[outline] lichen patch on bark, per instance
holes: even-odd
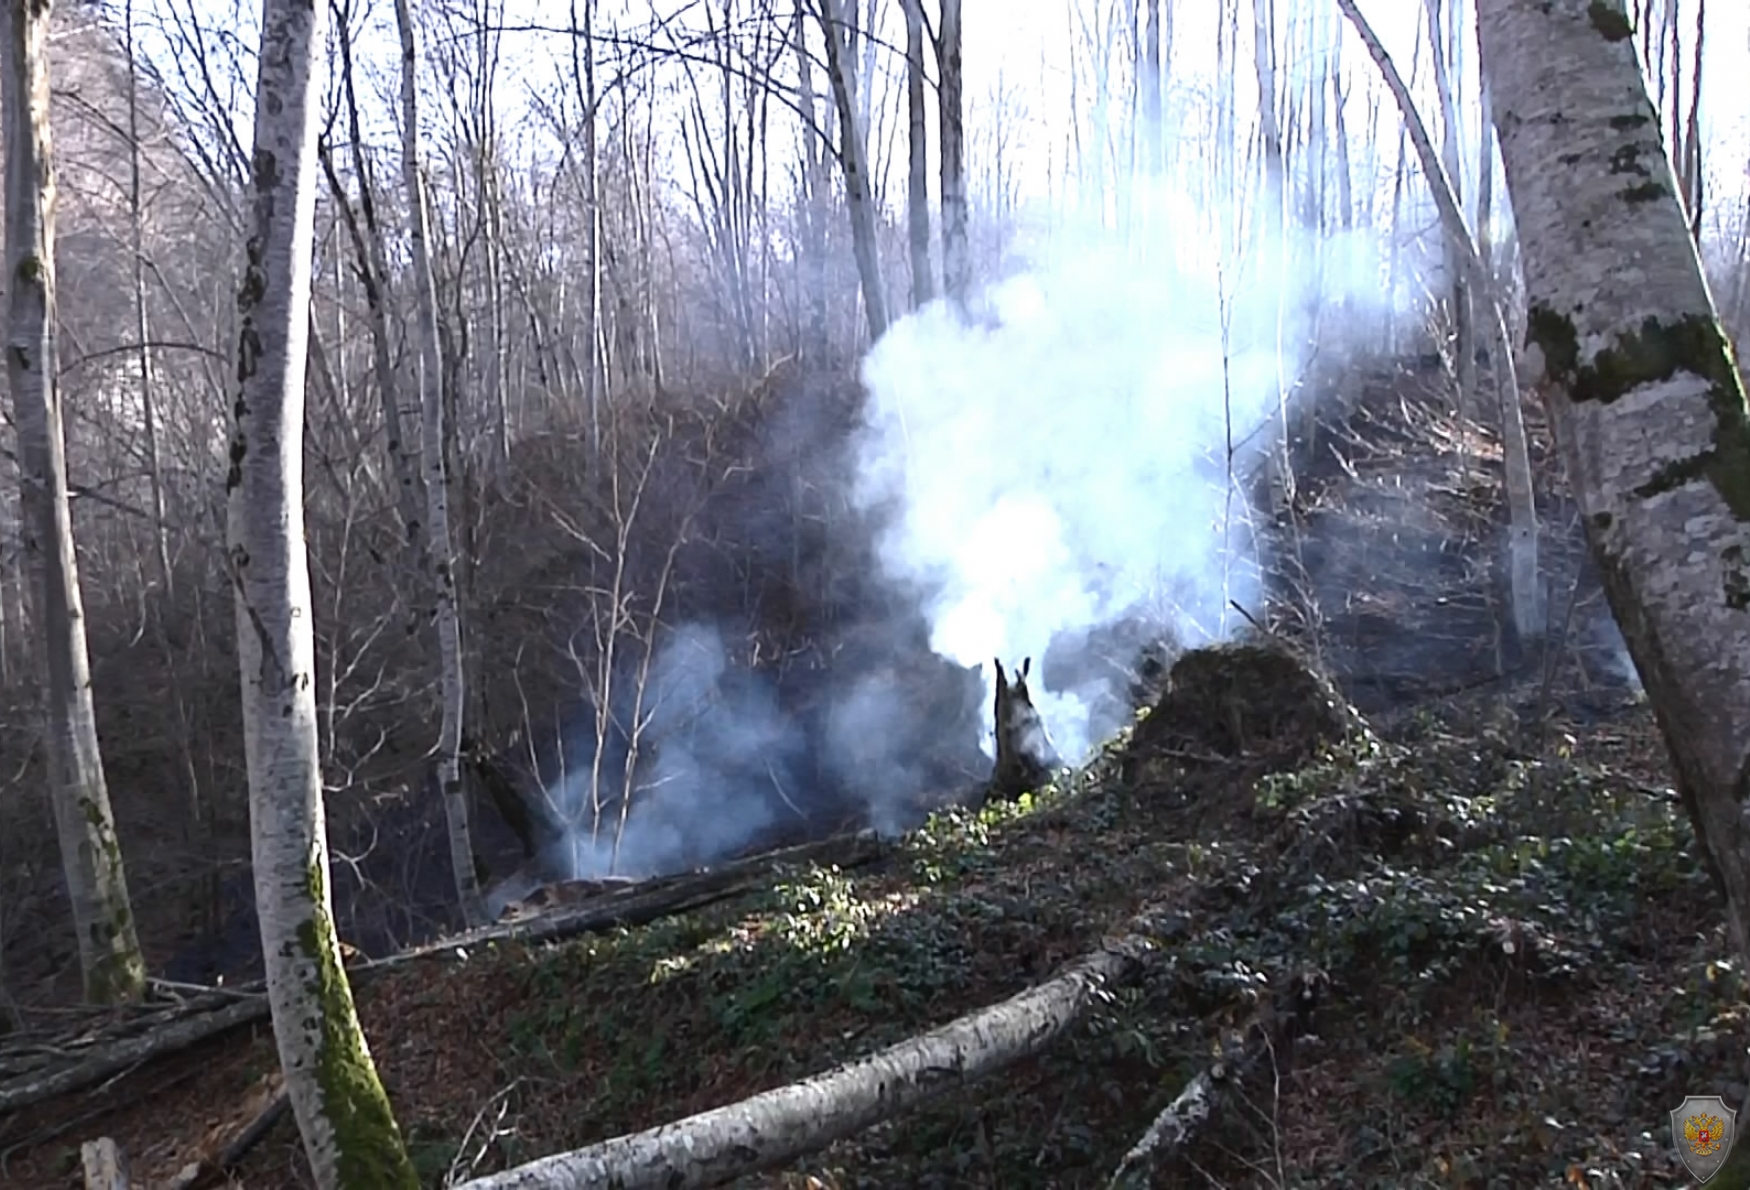
[[[1532,308],[1528,321],[1528,337],[1542,351],[1550,378],[1563,385],[1575,402],[1609,404],[1634,391],[1685,372],[1700,378],[1707,386],[1707,400],[1714,423],[1707,450],[1665,464],[1634,492],[1643,499],[1654,497],[1705,477],[1739,521],[1750,522],[1750,424],[1742,382],[1729,341],[1712,315],[1689,315],[1670,322],[1647,316],[1637,329],[1619,333],[1584,361],[1573,320],[1544,305]]]
[[[1614,42],[1625,40],[1633,36],[1633,28],[1628,16],[1624,13],[1619,5],[1600,0],[1593,0],[1588,9],[1588,16],[1593,26],[1606,40]]]

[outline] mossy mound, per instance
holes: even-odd
[[[1163,693],[1136,728],[1130,746],[1131,759],[1147,762],[1165,759],[1192,766],[1245,759],[1262,762],[1261,772],[1278,771],[1305,763],[1327,744],[1366,729],[1360,717],[1309,661],[1283,644],[1273,642],[1233,643],[1192,650],[1181,655],[1172,667]]]

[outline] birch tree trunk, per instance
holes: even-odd
[[[965,174],[965,141],[963,93],[961,0],[941,0],[939,26],[935,37],[939,76],[938,95],[941,225],[944,294],[957,306],[963,308],[971,292],[971,264],[968,234],[968,205]]]
[[[817,113],[813,75],[813,60],[806,43],[806,26],[803,7],[798,5],[793,32],[794,48],[797,60],[800,105],[808,119],[803,129],[801,174],[804,197],[801,214],[802,259],[797,264],[798,281],[807,315],[807,332],[801,336],[800,356],[814,368],[825,368],[831,356],[826,259],[826,158],[829,141],[824,124],[815,125]]]
[[[302,442],[315,203],[315,140],[328,6],[296,0],[263,0],[253,156],[254,227],[238,300],[238,392],[227,482],[229,536],[250,804],[253,871],[267,985],[279,1058],[314,1180],[324,1190],[418,1185],[361,1030],[334,928],[318,752],[311,592],[304,536]]]
[[[1161,0],[1146,0],[1146,15],[1143,37],[1143,53],[1139,62],[1143,148],[1143,166],[1150,183],[1150,207],[1154,206],[1152,189],[1163,173],[1163,84]]]
[[[460,776],[462,721],[465,708],[459,609],[449,509],[449,487],[444,428],[446,411],[435,285],[429,242],[430,234],[420,155],[416,35],[409,0],[394,0],[402,53],[403,167],[411,229],[415,333],[423,433],[424,484],[429,551],[427,561],[437,637],[441,692],[441,722],[436,761],[445,812],[451,863],[459,902],[467,926],[485,922],[485,907],[474,861],[467,797]]]
[[[1277,113],[1274,0],[1253,0],[1254,64],[1258,95],[1259,134],[1262,142],[1264,177],[1264,267],[1274,279],[1275,270],[1285,266],[1286,249],[1284,224],[1286,192],[1284,151]]]
[[[721,1184],[735,1177],[784,1164],[1040,1052],[1070,1027],[1103,989],[1133,978],[1141,971],[1141,948],[1132,940],[1118,940],[1085,957],[1048,982],[920,1036],[809,1079],[653,1129],[552,1156],[464,1184],[463,1190],[552,1190],[559,1187],[612,1186],[622,1190],[669,1190]]]
[[[589,359],[586,375],[586,401],[589,413],[592,463],[599,463],[602,449],[602,414],[606,380],[603,349],[602,302],[603,243],[600,194],[601,172],[598,136],[599,101],[596,77],[596,47],[594,39],[596,8],[594,0],[585,0],[583,36],[572,38],[573,72],[579,74],[578,55],[581,49],[580,105],[582,109],[586,219],[586,249],[588,262],[587,297],[587,326]],[[574,27],[576,23],[575,3],[571,12]],[[405,7],[405,0],[396,1]]]
[[[1460,144],[1461,138],[1456,91],[1451,60],[1456,46],[1447,41],[1446,0],[1425,0],[1434,83],[1442,124],[1441,162],[1461,214],[1465,208]],[[1459,387],[1459,406],[1462,414],[1471,409],[1476,393],[1474,294],[1467,280],[1467,270],[1461,249],[1448,235],[1445,256],[1451,293],[1453,324],[1453,364]]]
[[[142,424],[147,452],[148,479],[152,504],[155,555],[167,603],[174,605],[174,578],[171,567],[161,455],[157,396],[153,363],[149,309],[147,299],[141,137],[139,115],[139,61],[134,48],[134,10],[132,0],[124,4],[123,50],[128,62],[128,128],[130,243],[140,386]]]
[[[1620,0],[1479,0],[1479,40],[1522,257],[1529,306],[1527,359],[1536,371],[1609,601],[1665,736],[1704,857],[1726,897],[1733,940],[1741,956],[1750,956],[1750,820],[1742,810],[1750,788],[1750,426],[1742,380],[1716,315],[1633,45],[1633,30]]]
[[[908,119],[908,228],[912,283],[911,300],[914,309],[921,308],[932,299],[934,289],[930,250],[931,229],[929,207],[926,129],[926,81],[924,71],[923,44],[924,40],[922,0],[903,0],[905,21]]]
[[[1492,316],[1500,415],[1503,429],[1504,485],[1509,507],[1509,574],[1514,629],[1525,642],[1540,636],[1544,628],[1543,601],[1539,578],[1539,542],[1535,497],[1512,345],[1500,303],[1495,297],[1480,251],[1471,237],[1458,201],[1407,86],[1378,38],[1352,0],[1337,0],[1338,7],[1353,25],[1394,97],[1434,198],[1448,243],[1473,292],[1485,297]]]
[[[36,619],[45,695],[52,803],[73,916],[86,999],[99,1003],[133,1000],[143,991],[145,974],[99,748],[76,552],[73,539],[58,371],[55,274],[55,189],[50,140],[50,89],[47,50],[51,5],[45,0],[15,0],[5,5],[5,61],[0,70],[0,106],[5,122],[6,265],[9,282],[7,365],[20,458],[20,502],[24,551],[36,572],[38,600]]]
[[[819,12],[825,42],[828,75],[839,117],[841,162],[845,178],[853,245],[864,301],[871,345],[885,334],[889,321],[884,285],[880,271],[877,233],[864,139],[865,131],[857,122],[853,91],[852,66],[845,45],[839,0],[819,0]]]
[[[1691,71],[1691,94],[1683,144],[1683,156],[1680,174],[1692,238],[1699,247],[1701,241],[1705,183],[1703,168],[1703,152],[1700,134],[1700,117],[1706,25],[1706,0],[1697,0],[1695,23],[1695,38]]]

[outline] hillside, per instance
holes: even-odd
[[[1662,1114],[1684,1096],[1733,1075],[1725,1035],[1743,997],[1710,888],[1690,858],[1689,828],[1667,790],[1651,716],[1633,701],[1587,724],[1551,714],[1535,688],[1430,705],[1296,760],[1310,740],[1267,707],[1241,707],[1246,748],[1185,747],[1183,731],[1128,731],[1086,769],[1018,805],[945,813],[864,866],[780,868],[756,891],[646,925],[554,943],[442,951],[363,983],[360,1007],[384,1076],[429,1184],[664,1122],[815,1073],[1016,993],[1138,920],[1155,947],[1135,985],[1118,989],[1042,1057],[747,1186],[1102,1186],[1128,1147],[1225,1043],[1244,1079],[1221,1086],[1217,1121],[1196,1131],[1159,1185],[1667,1186],[1677,1174]],[[116,1137],[152,1186],[257,1112],[274,1059],[260,1024],[0,1121],[6,1186],[64,1186],[80,1140]],[[300,1186],[296,1132],[284,1117],[235,1171],[247,1187]],[[1320,990],[1308,1012],[1288,1011],[1289,986]],[[1213,675],[1245,652],[1222,651]]]
[[[1180,654],[1166,683],[1140,666],[1150,710],[1083,767],[1017,804],[946,810],[897,840],[849,834],[633,886],[553,885],[491,931],[356,963],[353,976],[374,1054],[428,1185],[440,1185],[722,1106],[870,1054],[1039,985],[1108,942],[1141,959],[1042,1053],[743,1186],[1102,1186],[1153,1120],[1188,1089],[1212,1089],[1214,1109],[1162,1163],[1154,1184],[1256,1186],[1665,1186],[1678,1178],[1664,1114],[1687,1094],[1721,1090],[1741,1076],[1729,1041],[1745,996],[1650,714],[1623,681],[1611,627],[1580,565],[1545,433],[1533,427],[1560,632],[1542,655],[1504,656],[1486,575],[1500,514],[1487,431],[1452,418],[1437,374],[1376,368],[1329,377],[1295,446],[1296,490],[1276,533],[1302,535],[1266,610],[1285,636]],[[102,1135],[118,1140],[140,1185],[162,1186],[193,1161],[220,1161],[242,1187],[303,1186],[297,1131],[275,1102],[276,1063],[260,1000],[249,991],[160,984],[154,1005],[110,1016],[31,1008],[26,1031],[0,1041],[0,1114],[46,1072],[74,1071],[66,1092],[0,1115],[0,1185],[75,1186],[80,1143]],[[166,1020],[230,1022],[230,1027],[148,1059],[116,1046]]]

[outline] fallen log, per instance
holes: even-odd
[[[227,1184],[231,1175],[257,1143],[265,1137],[288,1109],[290,1101],[278,1072],[265,1089],[266,1101],[228,1138],[221,1136],[214,1139],[222,1141],[214,1151],[184,1166],[166,1186],[166,1190],[206,1190]]]
[[[543,1190],[555,1187],[613,1187],[624,1190],[710,1186],[787,1163],[1044,1050],[1067,1030],[1105,987],[1130,981],[1140,973],[1148,942],[1134,933],[1103,945],[1045,983],[927,1033],[803,1081],[655,1128],[546,1158],[462,1184],[464,1190]]]
[[[363,962],[355,969],[360,975],[421,958],[499,941],[546,942],[609,929],[639,926],[758,889],[775,868],[801,863],[832,863],[844,868],[867,866],[887,853],[888,848],[874,831],[864,831],[764,853],[694,872],[645,881],[514,921],[485,926],[382,959]]]
[[[1295,976],[1289,988],[1293,1006],[1291,1012],[1278,1012],[1275,1002],[1267,1000],[1249,1022],[1223,1039],[1222,1057],[1192,1078],[1182,1091],[1158,1114],[1136,1144],[1125,1154],[1108,1182],[1106,1190],[1140,1190],[1158,1183],[1158,1173],[1182,1156],[1193,1139],[1205,1130],[1266,1054],[1276,1052],[1306,1027],[1326,980],[1321,972],[1304,972]]]
[[[226,1030],[267,1017],[269,1010],[265,995],[232,1001],[213,1011],[190,1016],[179,1014],[177,1019],[134,1036],[94,1048],[66,1064],[15,1078],[0,1084],[0,1115],[91,1085],[151,1059],[189,1047]]]
[[[647,882],[517,922],[485,927],[380,959],[348,964],[348,972],[355,988],[388,971],[422,959],[464,957],[473,948],[496,942],[554,942],[585,934],[643,925],[761,889],[775,868],[805,862],[835,864],[841,868],[865,867],[887,853],[887,847],[872,831],[865,831],[737,860],[718,867]],[[0,1056],[0,1111],[1,1116],[99,1082],[132,1067],[187,1048],[233,1028],[268,1017],[264,985],[257,981],[231,989],[215,989],[208,997],[165,1008],[162,1024],[130,1017],[127,1035],[111,1039],[83,1036],[53,1044],[36,1043],[16,1066]]]
[[[1153,1184],[1155,1167],[1180,1152],[1192,1137],[1204,1129],[1214,1114],[1218,1093],[1231,1077],[1226,1064],[1218,1062],[1197,1074],[1168,1106],[1159,1113],[1140,1139],[1125,1155],[1107,1185],[1107,1190],[1140,1190]]]

